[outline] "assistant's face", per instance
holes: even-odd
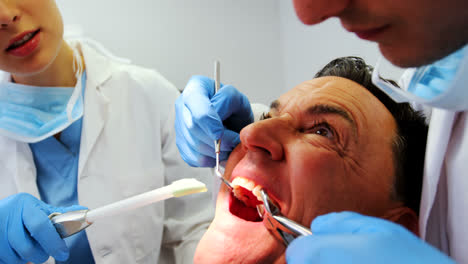
[[[59,11],[54,0],[0,0],[0,23],[2,26],[0,29],[0,70],[6,71],[16,75],[29,75],[41,72],[51,64],[57,55],[63,42],[63,22]]]
[[[396,122],[383,104],[364,88],[356,83],[346,79],[337,77],[322,77],[305,82],[283,95],[273,104],[268,118],[245,127],[240,133],[241,143],[230,156],[226,168],[225,176],[234,183],[247,187],[261,186],[279,206],[283,215],[307,227],[316,216],[335,211],[351,210],[379,217],[402,204],[390,200],[394,172],[392,148],[392,142],[396,134]],[[284,263],[285,248],[264,226],[262,222],[256,222],[251,217],[255,212],[255,208],[242,207],[226,188],[222,187],[218,196],[216,217],[198,247],[195,260],[199,263]]]
[[[468,16],[468,2],[463,0],[347,0],[293,0],[297,15],[303,23],[310,25],[318,23],[330,17],[336,17],[340,19],[343,26],[346,30],[353,32],[359,37],[372,41],[377,42],[383,55],[394,64],[407,67],[424,65],[445,56],[467,43],[468,39],[468,24],[465,20]]]

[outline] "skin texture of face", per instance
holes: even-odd
[[[339,18],[344,28],[364,39],[377,42],[382,53],[387,59],[396,65],[407,67],[418,66],[430,63],[447,55],[466,44],[468,40],[468,24],[465,20],[468,16],[468,2],[463,0],[352,0],[293,0],[296,12],[299,18],[304,24],[311,25],[319,23],[330,17],[335,17]]]
[[[403,207],[401,203],[389,199],[394,179],[394,170],[391,147],[396,131],[396,122],[383,104],[362,86],[350,80],[338,77],[323,77],[304,82],[280,97],[272,106],[268,118],[245,127],[240,133],[241,143],[231,154],[226,166],[225,177],[232,180],[238,177],[246,178],[263,187],[269,195],[279,206],[283,215],[307,227],[316,216],[335,211],[349,210],[396,221],[408,208]],[[219,192],[215,218],[197,248],[195,263],[285,263],[284,255],[285,247],[264,227],[263,223],[246,221],[230,213],[230,193],[223,185]]]
[[[54,0],[0,0],[0,70],[10,72],[16,82],[26,84],[40,86],[74,86],[74,74],[72,69],[73,57],[72,49],[63,41],[63,22],[58,8]],[[39,30],[38,46],[25,56],[17,56],[6,50],[14,39],[26,32],[36,31]]]

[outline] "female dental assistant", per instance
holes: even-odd
[[[180,158],[175,144],[173,104],[179,93],[175,87],[155,71],[138,67],[114,58],[93,41],[82,39],[64,41],[62,18],[54,0],[0,0],[0,68],[1,72],[0,81],[0,263],[42,263],[52,256],[59,263],[170,263],[191,263],[197,242],[207,227],[212,217],[209,194],[193,196],[188,199],[175,199],[136,210],[131,213],[96,222],[85,231],[62,241],[47,217],[50,213],[81,209],[77,204],[94,208],[165,185],[180,178],[194,177],[206,182],[210,176],[209,170],[191,169]],[[50,258],[47,263],[54,263]]]

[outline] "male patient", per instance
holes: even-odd
[[[240,132],[241,143],[231,154],[226,165],[225,175],[232,183],[253,191],[258,197],[260,188],[264,189],[281,210],[281,214],[307,227],[316,216],[337,211],[353,211],[390,220],[399,223],[413,232],[417,232],[418,213],[423,161],[427,130],[424,118],[407,104],[396,104],[371,83],[372,68],[359,58],[347,57],[332,61],[312,79],[297,86],[272,103],[269,113],[260,121],[246,127]],[[256,213],[255,207],[250,207],[241,202],[223,185],[218,195],[215,219],[199,244],[196,252],[195,263],[285,263],[285,246],[267,230]]]

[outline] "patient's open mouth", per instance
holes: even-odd
[[[238,177],[232,181],[233,189],[230,196],[229,203],[229,209],[232,214],[238,217],[247,221],[256,222],[262,221],[262,219],[259,215],[256,207],[258,204],[262,204],[260,196],[260,190],[263,188],[251,181],[244,178]]]

